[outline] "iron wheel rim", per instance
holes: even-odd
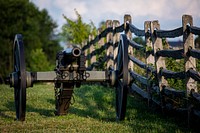
[[[116,90],[116,114],[117,120],[124,120],[126,112],[127,97],[128,85],[128,44],[126,35],[122,34],[124,35],[121,35],[120,40],[118,47],[117,61],[116,63],[117,75]]]
[[[22,35],[18,34],[15,36],[14,45],[14,49],[13,47],[14,53],[14,72],[16,72],[18,75],[18,84],[14,86],[14,97],[15,101],[16,115],[16,119],[20,121],[24,121],[25,120],[26,104],[26,70],[25,63],[24,50],[24,46],[22,38]]]

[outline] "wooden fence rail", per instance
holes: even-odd
[[[86,59],[90,60],[88,66],[87,70],[97,69],[100,64],[106,63],[105,67],[100,69],[108,70],[111,69],[115,70],[116,68],[117,47],[120,39],[120,34],[126,34],[128,39],[129,51],[129,71],[133,82],[130,86],[129,92],[133,93],[137,93],[148,100],[148,102],[152,101],[164,108],[170,107],[174,109],[184,110],[188,110],[188,107],[193,107],[193,113],[200,117],[200,94],[198,93],[197,82],[199,83],[200,79],[200,73],[196,68],[196,59],[200,59],[200,49],[195,49],[194,40],[194,35],[200,35],[200,28],[193,26],[193,18],[189,15],[182,15],[182,26],[178,28],[171,30],[161,30],[160,25],[158,21],[144,21],[144,29],[140,29],[133,25],[130,15],[124,15],[124,24],[120,25],[118,20],[109,20],[106,22],[107,28],[101,32],[95,37],[88,42],[85,46],[81,49],[86,52]],[[162,39],[180,37],[181,35],[183,38],[183,48],[178,50],[168,49],[163,49]],[[184,59],[183,71],[175,72],[176,71],[167,70],[166,67],[165,60],[168,58],[172,58],[177,60]],[[175,79],[180,79],[185,81],[185,88],[187,89],[180,88],[180,90],[174,89],[166,80],[170,78]],[[132,40],[132,33],[136,36],[140,36],[145,38],[145,45],[139,44]],[[145,53],[145,60],[141,61],[135,56],[133,51],[139,51]],[[95,46],[100,41],[105,44],[97,49],[88,53],[88,49],[92,46]],[[106,54],[104,57],[93,60],[92,56],[100,55],[104,50]],[[135,70],[136,66],[143,69],[146,72],[142,74]],[[190,101],[192,99],[195,103]],[[181,103],[182,101],[187,104]],[[147,87],[140,87],[145,86]]]

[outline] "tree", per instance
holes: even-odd
[[[87,24],[82,21],[82,17],[81,16],[78,12],[78,11],[75,10],[76,16],[77,16],[77,20],[73,20],[69,18],[64,15],[63,14],[64,19],[68,22],[66,24],[62,26],[62,32],[60,33],[61,37],[61,40],[68,43],[73,44],[80,44],[81,46],[82,42],[83,42],[88,39],[88,38],[90,34],[95,35],[96,35],[96,28],[92,22],[89,24]]]
[[[145,40],[141,37],[134,37],[133,40],[134,41],[138,43],[138,44],[145,45]]]
[[[29,69],[31,70],[29,71],[41,71],[52,70],[53,68],[52,64],[51,66],[47,59],[47,57],[41,48],[39,49],[34,49],[31,51],[31,55],[32,55],[29,60],[33,63],[32,64]]]
[[[195,47],[199,49],[200,49],[200,36],[198,34],[198,36],[195,40]]]
[[[107,29],[106,28],[106,21],[101,21],[99,24],[99,28],[101,28],[103,30]]]
[[[143,49],[139,49],[141,50],[134,50],[134,55],[136,55],[141,61],[143,59],[144,61],[145,54]],[[145,44],[145,40],[141,37],[134,37],[132,40],[137,43],[144,46]]]
[[[56,53],[62,49],[59,44],[58,35],[55,35],[53,31],[54,31],[54,30],[57,26],[57,25],[48,14],[49,13],[45,10],[42,10],[41,13],[39,22],[40,28],[39,33],[40,31],[40,37],[42,45],[42,48],[47,57],[48,61],[52,64],[55,64],[56,54]],[[53,57],[55,58],[52,58]]]
[[[30,60],[31,56],[31,51],[37,49],[43,49],[43,51],[49,62],[53,63],[55,60],[55,58],[52,58],[57,51],[61,49],[61,48],[57,40],[51,38],[55,38],[54,36],[54,32],[53,32],[57,25],[56,24],[51,18],[48,14],[49,13],[45,10],[40,11],[33,3],[29,2],[29,0],[0,0],[0,17],[1,15],[0,24],[0,50],[1,48],[0,57],[0,77],[4,77],[8,75],[12,70],[12,56],[13,42],[15,35],[15,34],[19,33],[23,35],[24,44],[25,46],[25,52],[26,64],[27,68],[31,68],[32,63]]]

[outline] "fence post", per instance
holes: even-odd
[[[110,32],[106,35],[106,42],[108,45],[108,49],[107,47],[106,54],[108,58],[109,58],[107,62],[107,67],[105,68],[109,69],[111,66],[113,69],[114,63],[114,62],[111,58],[113,55],[113,45],[112,47],[113,39],[113,34],[114,33]],[[112,27],[112,20],[107,20],[106,23],[106,28],[108,28]]]
[[[150,85],[149,81],[150,83],[149,79],[151,75],[151,72],[148,71],[148,67],[151,66],[151,68],[154,64],[155,60],[154,61],[154,57],[151,53],[150,55],[151,50],[153,50],[153,47],[150,34],[148,33],[151,33],[151,21],[145,21],[144,25],[145,35],[146,48],[145,50],[146,56],[145,54],[146,65],[147,63],[146,68],[146,77],[148,80],[148,84],[146,90],[147,88],[148,96],[148,104],[149,106],[151,95],[151,90],[150,92],[151,87],[150,89],[151,86],[148,85]]]
[[[98,46],[100,47],[104,45],[104,38],[101,38],[98,42]],[[102,31],[102,28],[98,28],[98,35],[100,35]]]
[[[118,50],[118,43],[120,39],[120,33],[114,33],[113,36],[113,47],[114,51],[113,49],[114,55],[114,59],[113,57],[114,61],[114,70],[116,70],[116,61]],[[115,28],[119,26],[120,24],[121,23],[117,20],[113,20],[113,30],[114,32]]]
[[[124,19],[124,24],[125,34],[126,34],[128,39],[131,40],[132,40],[132,34],[127,24],[127,23],[130,24],[132,23],[132,20],[131,15],[127,14],[125,14]],[[133,49],[130,45],[128,48],[128,53],[131,55],[133,55]],[[132,70],[133,70],[133,67],[134,65],[132,61],[129,61],[129,63],[128,68]]]
[[[86,49],[83,51],[85,55],[86,58],[88,54],[88,49]],[[85,66],[87,69],[88,65],[88,60],[86,60],[85,62]],[[83,46],[87,45],[87,41],[85,41],[82,43],[82,47]]]
[[[186,74],[187,72],[191,67],[194,70],[196,70],[196,59],[190,56],[189,58],[187,55],[187,53],[189,49],[190,48],[194,49],[195,47],[194,43],[194,39],[193,34],[188,32],[187,27],[187,25],[192,26],[193,26],[193,20],[192,16],[188,15],[183,15],[182,17],[183,33],[183,44],[185,59],[185,70]],[[197,92],[197,82],[193,79],[187,76],[187,73],[186,76],[186,80],[185,78],[187,93],[188,96],[190,94],[191,90],[195,90],[193,91]]]
[[[90,65],[95,62],[96,62],[96,56],[92,56],[90,61]],[[94,44],[91,44],[90,47],[90,55],[94,50],[95,52],[95,49]],[[94,35],[89,35],[89,43],[94,39]],[[95,70],[95,68],[92,69]]]
[[[156,56],[156,52],[160,50],[163,50],[162,39],[155,36],[157,35],[153,34],[152,34],[153,36],[152,35],[153,47],[155,60],[155,64],[157,75],[157,80],[159,84],[160,93],[162,91],[162,87],[165,86],[167,86],[167,82],[166,78],[165,80],[163,76],[159,76],[161,75],[159,73],[161,69],[165,69],[166,68],[165,63],[165,58],[163,57],[158,57]],[[160,25],[158,21],[153,21],[152,24],[151,29],[151,33],[155,33],[154,32],[154,30],[160,30]]]

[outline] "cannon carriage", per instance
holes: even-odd
[[[24,121],[26,112],[26,88],[33,87],[34,83],[41,82],[53,82],[55,86],[55,115],[65,115],[70,105],[70,103],[73,92],[74,87],[80,87],[81,83],[96,82],[102,82],[109,83],[111,86],[116,88],[116,115],[118,120],[123,120],[125,116],[128,86],[130,82],[130,75],[128,71],[128,45],[125,44],[127,40],[125,35],[122,35],[120,39],[118,51],[118,55],[116,61],[116,70],[110,69],[103,71],[87,71],[85,64],[86,58],[83,50],[75,46],[66,49],[57,53],[56,58],[56,63],[54,71],[40,72],[30,72],[26,71],[25,59],[24,54],[24,47],[23,38],[21,34],[16,34],[14,41],[13,51],[14,67],[13,71],[8,77],[6,82],[9,86],[14,88],[14,94],[16,114],[16,119],[20,121]]]

